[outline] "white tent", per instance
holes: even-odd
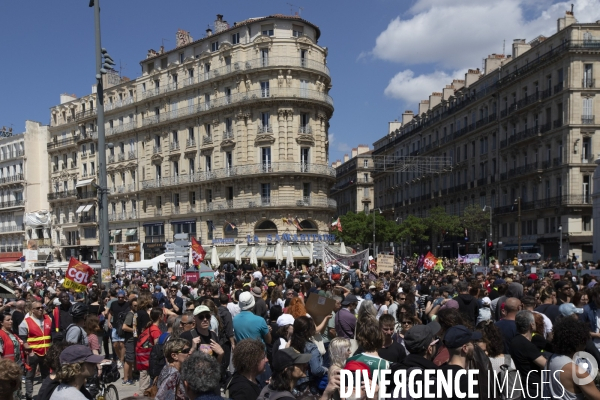
[[[288,266],[294,263],[294,259],[292,250],[290,245],[288,245],[287,248],[287,255],[286,262]]]
[[[256,252],[256,246],[251,246],[250,261],[250,263],[255,265],[258,266],[258,262]]]
[[[211,260],[210,261],[213,268],[218,268],[220,265],[220,260],[218,254],[217,248],[218,247],[214,246],[212,248]]]
[[[240,246],[241,245],[237,244],[235,246],[235,257],[234,261],[239,265],[241,265],[242,261],[241,254]]]
[[[283,260],[283,252],[282,245],[279,241],[276,245],[275,254],[276,261],[277,263],[281,263]]]
[[[342,254],[346,254],[347,252],[346,247],[344,243],[345,242],[341,242],[340,247],[340,253]]]
[[[135,270],[145,270],[151,268],[157,271],[160,263],[166,263],[166,258],[164,254],[162,254],[150,260],[144,260],[136,262],[128,262],[124,263],[120,261],[116,261],[116,269]]]

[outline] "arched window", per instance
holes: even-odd
[[[303,231],[315,231],[318,229],[315,223],[309,220],[304,220],[300,222],[300,225]]]
[[[259,230],[277,230],[277,225],[276,227],[275,223],[270,220],[266,220],[259,223],[259,225],[254,229]]]

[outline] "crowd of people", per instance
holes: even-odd
[[[60,274],[4,273],[0,281],[14,290],[14,298],[3,301],[0,311],[0,399],[81,400],[94,398],[86,384],[94,376],[102,375],[104,364],[113,363],[122,376],[117,385],[138,385],[138,394],[163,400],[230,399],[239,400],[381,398],[394,391],[394,381],[386,388],[376,385],[374,394],[352,387],[350,396],[340,394],[344,370],[365,372],[369,379],[375,379],[375,371],[434,370],[455,374],[463,370],[478,370],[476,387],[470,387],[465,374],[456,383],[461,392],[474,391],[478,399],[539,398],[600,399],[596,381],[600,359],[600,286],[594,277],[571,269],[561,276],[547,267],[543,273],[518,272],[501,267],[478,273],[470,266],[446,260],[442,269],[427,270],[409,259],[401,261],[393,272],[378,272],[376,260],[364,271],[353,265],[338,276],[322,266],[255,268],[246,263],[238,267],[228,262],[213,277],[190,281],[169,271],[132,271],[114,275],[111,283],[91,282],[83,293],[63,288]],[[319,316],[306,310],[310,296],[323,296],[336,304],[330,315]],[[512,393],[499,390],[494,374],[505,378],[517,391]],[[419,387],[429,384],[422,375],[409,384]],[[35,397],[33,385],[39,374],[42,383]],[[545,372],[557,378],[544,378]]]

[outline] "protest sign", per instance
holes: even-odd
[[[389,272],[393,273],[394,267],[394,256],[392,255],[386,255],[380,254],[377,258],[377,272],[386,273],[384,272]]]
[[[87,285],[90,281],[91,277],[95,272],[90,266],[72,257],[71,257],[65,276],[63,283],[63,287],[68,289],[72,289],[76,292],[81,292],[85,291]]]

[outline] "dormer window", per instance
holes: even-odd
[[[211,43],[211,51],[214,52],[218,51],[219,47],[219,42],[217,41]]]
[[[154,62],[151,62],[147,64],[147,72],[150,73],[154,70]]]
[[[271,25],[265,25],[261,26],[261,30],[263,35],[269,36],[273,36],[274,34],[274,27],[271,23]]]

